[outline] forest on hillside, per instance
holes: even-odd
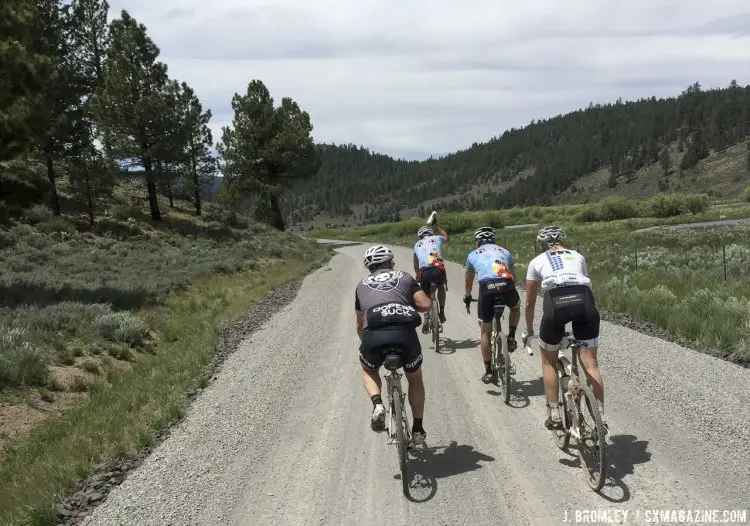
[[[728,88],[704,90],[697,81],[676,97],[588,105],[586,109],[537,121],[519,129],[511,129],[485,143],[440,158],[421,161],[402,161],[353,145],[318,145],[321,167],[316,176],[296,185],[284,201],[290,222],[305,222],[320,214],[353,218],[357,207],[357,219],[366,223],[398,219],[399,211],[431,199],[441,199],[440,208],[453,211],[550,204],[553,195],[570,188],[581,176],[609,166],[611,181],[658,162],[666,170],[689,170],[713,151],[721,151],[745,139],[750,134],[750,86],[740,86],[733,80]],[[486,190],[479,196],[456,198],[477,183],[496,183],[498,190]],[[668,147],[676,142],[681,156],[672,160]]]

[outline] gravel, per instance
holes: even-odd
[[[427,336],[420,335],[425,356],[427,448],[409,461],[411,498],[401,496],[396,449],[368,428],[371,404],[363,392],[357,360],[352,294],[357,279],[362,276],[360,246],[345,246],[326,268],[305,279],[295,302],[281,310],[229,355],[214,382],[198,396],[185,419],[82,523],[89,525],[142,524],[504,524],[560,524],[574,510],[630,510],[628,524],[644,523],[634,513],[648,509],[723,509],[748,507],[747,482],[750,478],[750,406],[750,370],[604,320],[600,358],[607,394],[607,411],[612,443],[608,451],[610,478],[600,494],[592,493],[583,481],[576,456],[558,450],[543,427],[544,405],[539,359],[518,351],[512,356],[517,369],[510,407],[504,404],[496,388],[482,384],[475,315],[466,315],[461,302],[463,290],[449,289],[443,353],[435,354]],[[408,271],[412,259],[408,249],[395,248],[397,261]],[[460,276],[461,266],[449,263],[448,275]]]

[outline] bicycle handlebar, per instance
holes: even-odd
[[[466,310],[467,314],[470,314],[470,304],[466,304]],[[478,302],[478,301],[479,300],[471,298],[471,303]]]

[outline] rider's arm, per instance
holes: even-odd
[[[415,276],[418,276],[419,274],[419,260],[415,252],[413,255],[413,264],[414,268]]]
[[[356,311],[356,325],[357,333],[361,341],[363,337],[363,315],[362,311],[357,310],[359,311]]]
[[[513,278],[514,283],[518,282],[517,281],[517,276],[515,266],[514,264],[511,264],[509,269],[511,274]]]
[[[537,295],[537,281],[526,279],[525,300],[525,315],[526,329],[529,331],[533,331],[534,314]]]
[[[471,296],[472,290],[475,274],[473,271],[467,269],[465,273],[465,296]]]
[[[359,300],[356,290],[355,291],[355,301],[356,323],[356,329],[358,335],[361,341],[363,337],[363,314],[361,310],[361,306]]]
[[[449,240],[449,236],[447,232],[441,227],[436,224],[434,225],[433,225],[438,235],[439,235],[444,238],[444,242],[448,242]]]
[[[422,290],[418,290],[413,296],[416,310],[423,313],[429,311],[432,304],[430,299]]]

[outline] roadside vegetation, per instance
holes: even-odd
[[[145,27],[124,10],[111,18],[107,0],[11,0],[0,3],[0,272],[0,524],[56,524],[55,505],[67,497],[77,479],[90,474],[97,464],[116,461],[149,443],[185,410],[189,390],[206,384],[204,369],[216,352],[217,335],[225,324],[270,290],[306,274],[327,259],[330,251],[285,231],[279,200],[282,189],[294,180],[311,176],[318,168],[309,115],[287,96],[277,105],[262,80],[250,80],[246,91],[233,97],[234,118],[216,145],[209,126],[212,115],[189,85],[171,77]]]
[[[472,235],[475,228],[488,224],[498,229],[498,242],[513,251],[521,276],[525,276],[526,266],[536,252],[536,225],[520,228],[502,228],[526,223],[559,224],[567,228],[569,246],[581,251],[587,259],[599,304],[608,311],[624,313],[636,320],[651,323],[679,338],[695,342],[704,350],[750,366],[750,225],[684,228],[667,228],[677,224],[750,217],[750,207],[744,203],[710,204],[705,196],[673,195],[656,197],[644,202],[610,198],[597,204],[548,207],[534,207],[482,212],[448,213],[439,216],[440,223],[451,235],[451,242],[446,247],[447,259],[463,264],[466,256],[474,247]],[[407,221],[347,229],[315,231],[315,236],[410,246],[415,242],[416,230],[425,223],[423,218],[413,218]],[[454,282],[461,278],[448,276]]]

